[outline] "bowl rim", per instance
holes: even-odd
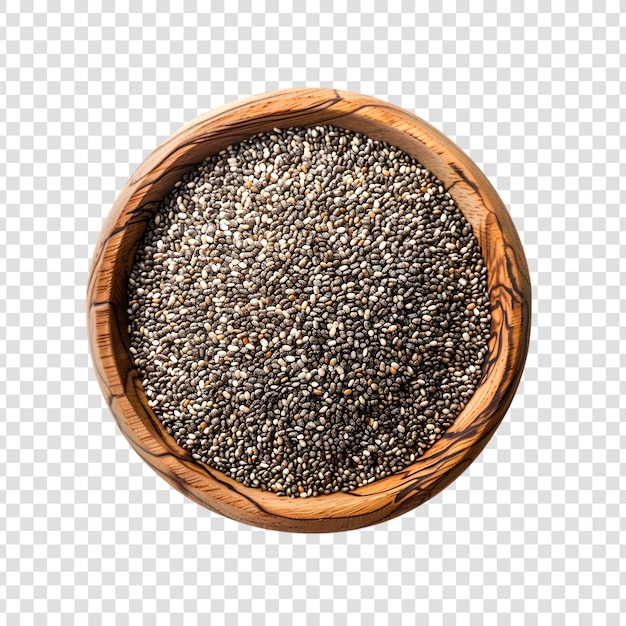
[[[140,456],[170,484],[202,506],[237,520],[263,528],[301,532],[328,532],[361,527],[391,519],[423,503],[451,483],[476,458],[496,430],[514,397],[524,366],[530,340],[531,290],[527,264],[519,237],[508,211],[486,177],[466,154],[446,136],[416,116],[392,104],[368,96],[326,88],[306,88],[275,91],[239,100],[205,113],[181,128],[150,154],[122,188],[104,224],[92,260],[87,292],[87,320],[91,357],[99,383],[120,430]],[[386,141],[412,155],[442,182],[475,230],[487,268],[492,320],[492,332],[481,382],[463,411],[446,431],[420,458],[402,471],[355,490],[305,498],[283,497],[241,484],[194,459],[174,442],[148,404],[130,354],[126,327],[125,292],[137,245],[157,207],[179,178],[205,158],[242,139],[271,128],[331,124]]]

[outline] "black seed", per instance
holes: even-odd
[[[177,442],[197,459],[231,476],[243,484],[298,498],[351,490],[398,471],[414,461],[441,436],[466,405],[481,377],[491,321],[485,264],[469,224],[439,182],[417,162],[395,148],[358,134],[330,127],[276,130],[231,146],[186,175],[163,202],[140,244],[128,285],[131,350],[150,405]]]

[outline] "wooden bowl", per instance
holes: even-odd
[[[416,507],[439,492],[463,472],[486,445],[510,405],[521,376],[529,344],[531,288],[525,256],[515,227],[499,196],[475,164],[451,140],[419,118],[395,106],[370,97],[328,89],[297,89],[270,93],[237,101],[202,115],[171,136],[146,159],[123,188],[111,210],[94,253],[88,287],[88,323],[91,354],[100,385],[120,429],[136,452],[167,482],[200,505],[231,518],[268,529],[302,532],[344,531],[385,521]],[[351,129],[400,148],[429,169],[444,185],[474,229],[486,263],[491,306],[491,335],[482,380],[468,404],[441,438],[419,460],[402,471],[348,493],[341,492],[304,499],[286,497],[248,487],[193,459],[167,432],[149,406],[128,348],[126,288],[136,250],[152,216],[178,179],[208,156],[257,133],[280,128],[326,124]]]

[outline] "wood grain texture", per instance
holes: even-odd
[[[378,523],[404,513],[434,496],[462,473],[479,454],[500,423],[511,402],[521,376],[529,344],[531,288],[526,261],[517,232],[500,198],[476,165],[444,135],[419,118],[391,104],[360,95],[328,89],[299,89],[270,93],[232,103],[201,116],[175,133],[148,157],[122,189],[104,226],[93,257],[87,296],[90,349],[98,381],[120,429],[137,453],[167,482],[199,504],[211,510],[249,524],[277,530],[301,532],[341,531]],[[448,430],[417,462],[398,473],[353,491],[295,500],[241,485],[224,474],[194,460],[188,452],[178,446],[149,407],[129,351],[126,306],[126,286],[139,241],[158,206],[182,175],[211,155],[254,134],[278,128],[329,124],[360,132],[398,147],[419,161],[440,179],[473,227],[487,265],[492,321],[489,350],[481,382],[470,402]]]

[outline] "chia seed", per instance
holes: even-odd
[[[486,268],[471,227],[440,182],[416,161],[398,149],[357,133],[326,126],[278,130],[252,137],[203,162],[175,185],[150,224],[136,255],[128,287],[129,330],[132,353],[150,406],[176,441],[196,459],[247,485],[287,496],[306,497],[351,490],[397,472],[417,460],[442,435],[466,405],[480,381],[489,338],[490,313]]]

